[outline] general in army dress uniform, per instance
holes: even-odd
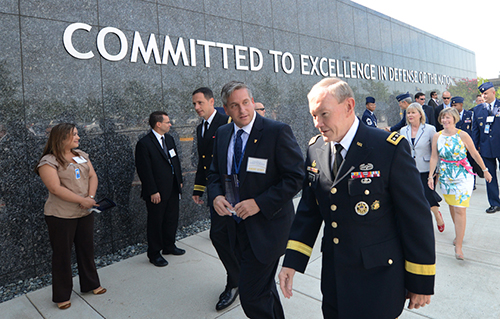
[[[407,142],[401,141],[404,137],[395,132],[391,134],[361,124],[354,113],[354,100],[352,91],[346,83],[338,79],[330,78],[323,80],[314,86],[308,96],[310,109],[315,125],[322,133],[310,140],[306,162],[306,177],[303,184],[302,196],[291,231],[282,270],[279,276],[281,289],[288,299],[292,294],[292,284],[295,271],[305,272],[313,246],[323,221],[325,225],[321,249],[323,256],[321,286],[323,297],[322,311],[325,318],[397,318],[404,308],[405,297],[410,298],[409,308],[418,308],[429,303],[434,286],[435,264],[435,248],[430,209],[425,199],[423,188]]]

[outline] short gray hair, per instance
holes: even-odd
[[[421,124],[425,124],[426,120],[425,112],[424,112],[422,107],[419,103],[415,102],[409,105],[406,110],[406,112],[407,114],[409,110],[414,109],[418,111],[420,115],[421,116],[420,121]],[[406,115],[406,123],[409,125],[408,117]]]
[[[232,81],[227,83],[222,87],[221,94],[222,101],[224,106],[227,106],[227,101],[231,94],[236,90],[243,89],[247,89],[248,94],[251,99],[252,97],[252,93],[250,89],[244,82],[238,81]]]
[[[344,102],[348,98],[354,98],[354,94],[352,90],[349,85],[345,82],[337,78],[332,77],[330,78],[326,78],[315,84],[311,89],[307,96],[309,100],[315,96],[317,90],[322,89],[326,89],[332,96],[336,98],[337,102],[340,103]]]
[[[410,97],[408,97],[404,99],[399,102],[405,102],[409,104],[412,104],[412,98]]]

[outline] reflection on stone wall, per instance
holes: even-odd
[[[268,117],[290,124],[303,151],[311,137],[317,133],[308,111],[306,94],[320,76],[300,75],[300,53],[450,75],[462,78],[475,76],[474,55],[468,51],[348,1],[317,0],[295,1],[254,0],[251,4],[220,0],[216,9],[207,1],[143,1],[139,0],[107,1],[64,1],[60,0],[28,1],[0,0],[0,28],[3,32],[0,50],[0,285],[49,272],[51,251],[42,211],[48,192],[33,169],[40,156],[51,127],[62,122],[76,122],[81,138],[81,149],[89,154],[99,178],[97,197],[110,197],[117,203],[118,207],[95,217],[95,235],[96,253],[100,255],[111,253],[131,244],[146,241],[146,208],[140,197],[140,182],[135,171],[134,160],[135,143],[150,130],[146,121],[153,110],[166,110],[173,123],[171,133],[176,141],[185,180],[180,215],[180,227],[208,217],[208,208],[194,204],[191,198],[197,162],[195,128],[200,121],[192,106],[190,93],[199,86],[210,86],[216,94],[216,106],[221,106],[219,95],[221,87],[230,80],[243,80],[251,86],[255,100],[265,104]],[[112,62],[99,56],[95,41],[99,30],[109,26],[119,28],[131,44],[135,31],[140,32],[145,42],[151,32],[157,35],[159,48],[163,48],[166,34],[176,44],[179,37],[255,47],[262,51],[265,67],[257,72],[236,70],[234,60],[230,58],[228,68],[223,68],[221,49],[211,51],[211,67],[204,67],[202,46],[195,49],[199,61],[196,66],[174,65],[171,59],[167,64],[156,64],[152,58],[147,64],[140,57],[137,63],[130,62],[130,53],[120,61]],[[400,118],[400,110],[393,96],[406,91],[428,93],[432,90],[443,91],[446,87],[427,84],[417,85],[409,83],[355,79],[346,79],[356,93],[356,112],[360,117],[364,109],[364,98],[369,95],[377,99],[377,115],[380,126],[395,124]],[[76,21],[92,25],[90,32],[80,31],[73,34],[73,45],[81,52],[93,51],[96,55],[90,60],[79,60],[68,54],[63,45],[62,36],[67,26]],[[288,51],[293,54],[296,71],[291,74],[273,71],[273,59],[268,50]],[[116,36],[110,35],[105,38],[109,54],[117,54],[121,48]],[[437,46],[441,52],[453,52],[445,59],[437,54],[428,54]],[[353,23],[354,19],[368,19],[369,23]]]

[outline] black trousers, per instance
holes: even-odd
[[[161,255],[161,251],[172,251],[175,247],[175,240],[179,216],[179,192],[177,186],[174,185],[169,197],[167,198],[162,197],[160,203],[156,204],[152,203],[150,198],[145,199],[148,213],[147,222],[147,232],[148,248],[147,255],[149,259],[156,258]]]
[[[252,319],[284,319],[284,313],[278,293],[275,280],[275,276],[279,260],[279,258],[269,263],[265,264],[261,263],[255,256],[251,247],[245,227],[245,220],[236,225],[236,253],[240,261],[241,268],[240,272],[239,291],[241,304],[246,316]]]
[[[44,216],[48,226],[49,238],[53,252],[52,257],[52,282],[53,302],[59,303],[70,300],[73,285],[71,263],[71,251],[74,243],[78,267],[78,271],[81,289],[82,292],[88,292],[101,286],[100,284],[94,260],[94,244],[93,240],[94,218],[94,213],[81,218],[71,219],[67,219],[50,216]]]
[[[229,227],[233,226],[233,237],[234,235],[234,224],[232,218],[218,215],[212,207],[210,207],[211,221],[210,238],[225,269],[227,274],[227,280],[226,284],[228,288],[234,288],[238,286],[240,269],[240,265],[234,251],[234,244],[231,244],[231,237]]]

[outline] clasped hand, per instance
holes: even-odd
[[[215,211],[221,216],[228,216],[232,215],[231,211],[236,212],[236,216],[241,217],[239,218],[245,219],[258,213],[260,209],[254,199],[248,199],[240,202],[233,207],[226,199],[225,196],[219,195],[214,199],[213,204]]]

